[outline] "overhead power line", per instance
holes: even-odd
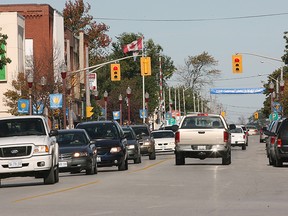
[[[103,17],[99,17],[93,18],[97,20],[102,20],[121,21],[140,22],[197,22],[210,21],[229,20],[249,19],[257,18],[270,17],[275,16],[279,16],[288,15],[288,12],[285,12],[281,13],[263,14],[257,15],[253,15],[241,16],[231,17],[213,18],[204,18],[186,19],[143,19],[125,18],[121,18]]]

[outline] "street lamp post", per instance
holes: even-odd
[[[61,72],[61,76],[63,80],[63,88],[62,92],[63,98],[63,129],[66,129],[66,79],[67,73],[68,72],[65,71]]]
[[[32,107],[33,109],[32,104],[32,92],[33,80],[34,78],[32,73],[29,73],[27,77],[27,81],[29,89],[29,115],[32,115],[33,111],[32,113]]]
[[[128,125],[130,125],[130,101],[131,93],[131,89],[128,85],[128,89],[127,87],[126,92],[128,100]]]
[[[105,120],[107,120],[107,101],[108,97],[108,93],[105,89],[104,95],[105,107]]]
[[[148,106],[149,98],[149,94],[147,91],[145,94],[145,101],[146,107],[147,119],[149,115],[148,114]],[[143,119],[144,118],[146,117],[144,113]],[[145,123],[145,120],[144,121]]]
[[[120,124],[122,127],[122,102],[123,98],[121,94],[120,94],[118,99],[119,99],[120,113]]]
[[[274,90],[274,84],[275,83],[271,82],[269,84],[269,89],[271,100],[271,113],[273,113],[273,105],[275,93]]]

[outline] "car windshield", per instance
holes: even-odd
[[[147,127],[132,127],[136,135],[147,136],[149,136],[149,132]]]
[[[125,136],[127,140],[132,140],[136,139],[135,136],[136,135],[133,135],[132,131],[128,129],[123,129]]]
[[[65,133],[59,133],[56,137],[58,143],[60,147],[63,146],[79,146],[86,145],[88,144],[88,140],[84,133],[76,132],[69,132]]]
[[[171,130],[171,132],[167,131],[168,132],[162,131],[164,132],[152,132],[153,139],[154,138],[156,139],[161,138],[174,138],[174,134]]]
[[[80,125],[76,128],[80,128],[85,129],[91,139],[119,139],[119,135],[117,131],[116,125],[115,125],[112,123],[100,123],[100,122],[96,124],[86,124]]]
[[[231,132],[232,133],[244,133],[242,129],[243,128],[234,128],[236,129],[232,129]]]
[[[0,137],[23,136],[32,135],[46,135],[46,132],[43,123],[41,119],[36,119],[30,118],[28,119],[17,119],[1,120],[0,123]]]
[[[188,116],[190,117],[186,117],[183,121],[181,128],[193,129],[200,128],[224,128],[224,126],[220,118],[219,117],[211,116]]]

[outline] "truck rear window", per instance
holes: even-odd
[[[187,117],[184,119],[180,128],[187,129],[210,128],[224,128],[224,126],[220,118],[219,117],[211,116],[190,116],[192,117]]]

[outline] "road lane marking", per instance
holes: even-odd
[[[149,169],[150,168],[165,162],[172,159],[172,158],[168,159],[165,159],[158,162],[142,168],[127,172],[129,173],[133,173]]]
[[[47,193],[37,195],[33,196],[27,197],[13,201],[14,202],[20,202],[33,199],[41,197],[49,196],[52,195],[65,192],[77,189],[91,185],[96,184],[100,182],[98,179],[97,181],[91,182],[84,184],[79,185],[72,187],[60,190]]]

